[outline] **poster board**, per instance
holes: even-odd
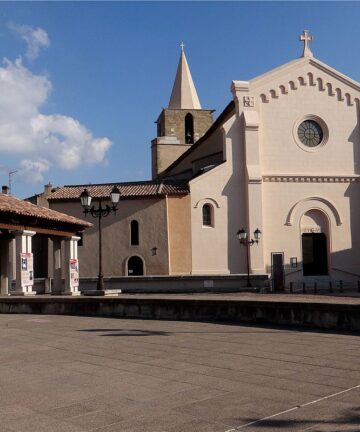
[[[31,253],[20,253],[21,267],[21,286],[24,287],[33,286],[34,284],[33,258],[33,254]]]
[[[79,268],[78,259],[71,259],[69,260],[70,274],[70,284],[71,288],[78,288],[79,286]]]

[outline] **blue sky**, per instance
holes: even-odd
[[[0,70],[0,184],[7,184],[7,168],[20,170],[13,178],[13,194],[24,197],[41,191],[45,183],[51,181],[54,185],[125,181],[149,179],[151,174],[150,140],[156,135],[155,121],[162,108],[168,104],[180,52],[179,43],[184,40],[186,54],[202,106],[216,110],[216,117],[231,99],[230,86],[232,80],[247,80],[300,56],[303,49],[298,37],[306,27],[315,38],[312,47],[314,56],[360,82],[360,3],[354,2],[80,2],[2,2],[0,10],[0,56],[3,61]]]

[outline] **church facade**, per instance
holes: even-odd
[[[286,283],[311,278],[357,279],[359,271],[360,231],[359,181],[360,143],[359,117],[360,84],[313,57],[309,44],[311,39],[306,30],[300,39],[305,46],[301,57],[249,81],[233,81],[231,85],[232,99],[214,122],[213,111],[201,107],[183,49],[181,55],[169,106],[162,111],[157,121],[157,135],[151,145],[153,181],[136,184],[158,185],[160,193],[156,197],[133,195],[129,200],[124,195],[119,207],[119,219],[124,225],[113,229],[131,234],[131,221],[141,219],[142,240],[146,238],[145,233],[154,230],[163,241],[156,257],[163,263],[160,271],[150,264],[155,240],[144,241],[136,250],[131,249],[125,235],[108,236],[114,238],[111,249],[117,258],[105,271],[109,276],[131,275],[126,263],[133,254],[143,259],[143,274],[163,274],[226,275],[247,273],[247,263],[252,274],[280,276]],[[79,216],[80,206],[78,198],[84,186],[61,187],[48,198],[51,208]],[[161,222],[151,215],[147,199],[156,199],[159,207],[163,206]],[[239,241],[239,232],[243,237],[245,230],[248,240],[256,240],[253,233],[261,231],[260,240],[245,248]],[[86,263],[94,249],[87,249],[85,238],[81,261]],[[93,276],[93,264],[81,269],[81,276]],[[128,208],[137,207],[133,214]],[[92,236],[90,229],[84,236]],[[67,194],[72,187],[72,195]]]

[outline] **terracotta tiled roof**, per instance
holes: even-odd
[[[92,224],[72,216],[56,211],[43,207],[37,206],[29,202],[21,200],[12,196],[0,193],[0,213],[12,214],[20,216],[30,217],[63,223],[66,223],[80,226],[81,227],[88,227],[92,226]]]
[[[112,188],[116,185],[119,189],[121,193],[121,198],[155,197],[170,195],[185,195],[189,193],[189,188],[187,182],[182,180],[164,180],[163,182],[159,181],[145,181],[139,182],[117,183],[83,185],[70,185],[59,188],[48,197],[48,201],[65,200],[79,200],[80,195],[85,188],[88,190],[93,198],[109,198]]]

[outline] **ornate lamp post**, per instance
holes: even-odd
[[[255,243],[258,244],[260,240],[261,236],[261,231],[257,228],[254,232],[254,239],[248,239],[246,230],[243,228],[237,232],[237,236],[240,243],[242,245],[246,246],[247,250],[247,287],[251,287],[252,286],[250,280],[250,270],[249,266],[250,256],[250,246],[253,246]]]
[[[81,204],[83,208],[83,212],[85,216],[90,213],[92,217],[98,218],[99,236],[99,269],[97,287],[98,290],[104,290],[104,284],[102,270],[102,218],[108,216],[112,212],[116,213],[117,209],[117,205],[120,199],[120,191],[117,186],[114,186],[110,194],[111,206],[107,205],[102,206],[102,200],[100,197],[98,200],[99,204],[97,208],[95,206],[91,206],[92,198],[89,191],[86,189],[82,192],[80,196]]]

